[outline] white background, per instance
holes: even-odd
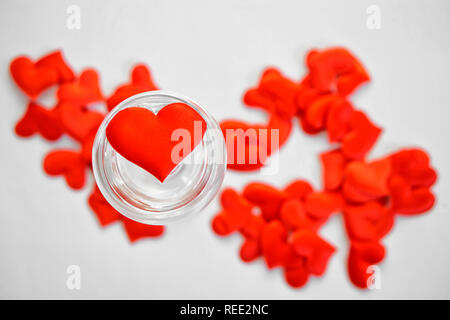
[[[249,0],[207,1],[33,1],[2,0],[0,6],[0,84],[1,88],[0,147],[0,298],[184,298],[263,299],[366,298],[450,298],[449,207],[450,179],[449,127],[450,23],[450,1],[362,1],[271,1]],[[287,75],[298,80],[305,74],[303,58],[308,49],[344,44],[360,57],[374,79],[352,97],[354,103],[385,129],[371,157],[380,156],[404,146],[422,146],[431,153],[433,165],[439,170],[439,180],[434,189],[439,200],[432,211],[419,217],[398,219],[395,228],[385,240],[388,256],[381,266],[382,289],[366,292],[355,289],[348,280],[345,267],[348,245],[340,216],[334,216],[320,233],[338,247],[323,278],[314,278],[301,290],[292,289],[285,283],[281,270],[268,271],[262,261],[245,264],[237,258],[241,237],[218,238],[210,229],[210,220],[219,207],[216,200],[203,213],[186,222],[169,226],[164,238],[129,244],[119,223],[102,230],[85,202],[91,187],[78,192],[70,191],[61,178],[51,179],[42,172],[42,157],[54,147],[37,136],[28,140],[17,138],[13,133],[14,124],[25,110],[26,100],[15,87],[8,74],[8,64],[14,56],[25,53],[35,58],[55,48],[63,48],[67,58],[77,72],[91,65],[99,69],[103,91],[109,95],[115,86],[128,80],[130,67],[137,62],[149,63],[158,86],[193,97],[219,120],[234,117],[256,122],[265,119],[262,113],[242,107],[241,96],[245,89],[255,84],[263,68],[269,65],[278,66]],[[317,153],[328,148],[325,136],[306,137],[297,126],[281,154],[279,175],[262,177],[257,174],[226,173],[225,185],[240,188],[250,180],[264,180],[281,187],[296,177],[305,177],[320,188],[320,171]],[[80,265],[82,274],[82,289],[71,291],[66,288],[66,267],[73,264]],[[71,3],[81,7],[81,30],[66,29],[67,8]],[[366,8],[373,3],[381,7],[381,30],[368,30]],[[71,145],[67,140],[61,140],[56,146]]]

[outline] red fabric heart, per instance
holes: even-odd
[[[60,84],[71,81],[75,80],[75,75],[71,68],[66,62],[61,51],[57,49],[57,51],[52,52],[41,58],[36,62],[36,67],[47,67],[55,69],[58,73],[58,81]]]
[[[321,192],[313,192],[309,194],[306,198],[305,203],[305,208],[307,212],[312,218],[319,219],[326,219],[333,213],[335,213],[341,210],[344,203],[342,197],[339,193],[323,191]]]
[[[287,231],[279,220],[274,220],[267,224],[262,231],[261,238],[261,244],[262,252],[268,268],[271,269],[276,267],[285,266],[289,259],[292,255],[292,250],[291,246],[287,242],[287,238],[288,234]]]
[[[351,104],[347,101],[343,99],[335,99],[329,109],[327,115],[326,123],[326,127],[328,135],[328,139],[330,143],[334,142],[338,142],[342,140],[345,136],[351,129],[351,121],[353,113],[353,108]]]
[[[245,239],[240,249],[240,258],[245,262],[249,262],[253,261],[258,258],[261,254],[261,249],[259,243],[259,241],[252,239]]]
[[[397,213],[408,215],[413,215],[423,213],[432,208],[435,202],[435,197],[428,187],[422,187],[414,188],[409,185],[405,179],[400,176],[393,176],[389,183],[391,198],[391,208]]]
[[[116,221],[120,221],[121,217],[120,213],[115,210],[106,200],[101,193],[96,184],[95,184],[93,189],[88,199],[88,203],[90,207],[95,214],[101,226],[104,227],[109,225]]]
[[[87,108],[77,104],[66,101],[60,103],[57,108],[60,121],[66,132],[73,138],[82,143],[92,132],[97,130],[104,118],[103,114],[97,111],[92,111]]]
[[[355,61],[354,69],[349,73],[340,76],[337,80],[336,86],[339,93],[343,96],[347,96],[354,92],[354,90],[364,83],[370,81],[370,77],[368,73],[363,66],[359,61]]]
[[[261,215],[252,215],[246,222],[244,226],[241,227],[239,231],[246,239],[259,240],[263,229],[267,223],[266,222]]]
[[[337,190],[342,184],[343,179],[346,165],[347,165],[347,160],[342,153],[340,149],[336,149],[320,154],[320,158],[322,166],[322,175],[323,185],[326,190],[330,191]]]
[[[334,94],[326,94],[328,95],[323,95],[318,98],[312,102],[308,108],[305,113],[305,121],[307,121],[310,127],[314,130],[320,130],[324,129],[326,124],[327,114],[331,107],[341,99],[340,97]]]
[[[294,250],[297,254],[306,258],[306,269],[311,273],[319,276],[324,273],[330,257],[335,252],[335,248],[330,244],[317,235],[318,234],[310,230],[305,229],[296,231],[292,236],[292,246]]]
[[[314,87],[322,91],[328,90],[333,86],[333,82],[337,80],[337,77],[343,74],[351,72],[355,66],[355,59],[349,51],[343,48],[332,48],[319,52],[315,52],[309,55],[308,56],[307,63],[310,70],[311,80]]]
[[[360,242],[352,241],[348,258],[348,271],[350,279],[354,285],[358,287],[363,289],[367,288],[367,284],[368,280],[371,275],[368,271],[368,267],[380,263],[384,258],[385,254],[385,250],[383,246],[378,242]]]
[[[344,208],[344,219],[347,232],[351,240],[362,241],[371,241],[380,239],[386,235],[391,230],[394,223],[394,218],[392,212],[378,202],[374,201],[370,201],[361,205],[346,205]]]
[[[125,158],[144,169],[156,177],[159,181],[163,182],[176,166],[180,162],[202,141],[206,128],[206,123],[202,117],[193,109],[187,105],[182,103],[174,103],[166,106],[159,111],[157,115],[145,108],[135,107],[124,109],[117,113],[107,126],[106,131],[106,135],[109,142],[114,149]],[[184,142],[174,141],[171,139],[173,132],[177,129],[183,130],[183,133],[189,133],[189,137],[182,136],[183,139],[190,139],[189,144],[190,150],[183,149],[183,154],[172,154],[176,149],[177,145]]]
[[[316,219],[312,217],[307,214],[305,209],[303,203],[296,199],[290,199],[284,202],[280,210],[280,220],[288,230],[306,229],[316,231],[325,221],[325,219]]]
[[[269,185],[262,183],[255,182],[249,184],[244,188],[243,193],[243,197],[253,204],[259,207],[261,211],[263,217],[266,221],[270,221],[279,217],[280,209],[283,203],[287,198],[287,195],[283,192]]]
[[[391,163],[390,158],[385,158],[370,163],[366,163],[359,161],[353,161],[346,166],[343,188],[343,194],[346,199],[355,202],[364,202],[382,197],[388,195],[389,192],[388,187],[388,180],[391,174]]]
[[[46,155],[44,159],[43,166],[44,171],[49,175],[54,176],[63,175],[69,187],[73,189],[81,189],[85,184],[85,176],[86,164],[83,157],[81,153],[70,150],[54,150]]]
[[[221,122],[220,126],[226,142],[227,152],[227,167],[234,170],[247,171],[257,170],[263,166],[266,160],[266,156],[268,155],[267,146],[267,141],[261,140],[260,137],[260,129],[268,129],[263,125],[249,125],[240,121],[229,120]],[[264,154],[259,153],[260,148],[265,148],[267,152]]]
[[[216,215],[212,221],[212,227],[216,234],[223,236],[228,235],[244,226],[250,218],[252,214],[253,205],[248,202],[247,200],[240,196],[237,192],[232,189],[225,189],[221,195],[221,203],[223,210],[217,215]]]
[[[92,103],[102,101],[103,97],[99,84],[99,77],[97,72],[93,69],[87,69],[83,71],[78,79],[72,82],[63,84],[58,88],[57,93],[58,100],[61,102],[65,102],[68,101],[72,103],[85,106]]]
[[[307,195],[313,191],[313,189],[311,185],[306,181],[301,179],[298,179],[293,181],[285,187],[283,191],[287,194],[289,198],[296,199],[302,201],[306,198]]]
[[[391,155],[393,171],[396,175],[400,175],[402,177],[413,187],[429,187],[435,183],[437,179],[437,175],[434,169],[430,167],[430,160],[428,154],[423,150],[415,148],[416,149],[405,149],[395,153],[396,154]]]
[[[30,102],[27,107],[26,111],[22,118],[18,121],[15,127],[15,131],[18,136],[25,137],[29,137],[37,133],[46,139],[52,141],[59,139],[63,132],[58,120],[57,111],[56,113],[54,108],[49,110],[33,102]]]
[[[32,99],[36,98],[45,90],[52,86],[57,84],[59,80],[59,76],[58,72],[55,68],[44,65],[38,66],[27,57],[22,56],[14,59],[10,65],[10,72],[13,79],[17,85],[26,95]]]
[[[156,90],[158,89],[153,80],[151,76],[149,68],[143,64],[138,64],[132,69],[130,83],[119,86],[114,92],[107,100],[106,102],[108,110],[112,110],[118,104],[129,97],[142,92]]]
[[[378,137],[381,134],[382,130],[373,124],[362,111],[354,111],[352,115],[351,124],[351,131],[346,134],[343,139],[341,148],[344,155],[350,159],[363,159],[368,151],[372,148]]]
[[[127,218],[125,216],[121,216],[122,222],[125,230],[129,239],[129,241],[133,243],[141,239],[150,237],[151,238],[160,237],[164,233],[165,227],[160,225],[149,225],[143,224]]]

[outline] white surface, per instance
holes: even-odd
[[[449,127],[450,23],[450,1],[264,1],[258,0],[196,1],[33,1],[2,0],[0,6],[0,75],[2,115],[0,121],[1,173],[0,198],[0,298],[224,298],[304,299],[309,298],[450,298],[449,209],[450,179]],[[382,289],[366,292],[355,289],[348,280],[345,265],[347,246],[341,219],[336,215],[321,232],[339,248],[323,278],[313,279],[301,290],[293,290],[285,283],[280,270],[268,271],[262,261],[246,265],[238,259],[240,236],[220,239],[211,232],[210,220],[218,207],[216,201],[198,217],[181,224],[170,226],[163,238],[130,245],[119,224],[102,230],[85,203],[90,187],[80,192],[69,191],[62,179],[51,179],[44,175],[41,166],[42,156],[54,147],[38,137],[26,140],[14,137],[13,126],[25,108],[26,100],[15,88],[8,74],[9,61],[16,55],[25,53],[35,58],[55,48],[63,48],[67,59],[77,71],[93,65],[100,71],[104,92],[109,94],[115,86],[127,80],[130,67],[140,61],[150,64],[156,83],[163,88],[188,95],[203,105],[219,120],[234,116],[254,121],[264,119],[257,111],[244,109],[240,101],[243,91],[256,83],[262,69],[268,65],[276,65],[289,76],[299,80],[304,74],[303,56],[309,48],[345,45],[362,58],[374,81],[352,97],[355,105],[363,109],[385,130],[372,155],[379,156],[403,146],[422,146],[431,153],[433,165],[439,170],[439,180],[435,187],[438,203],[430,213],[414,218],[400,220],[385,241],[389,254],[382,266]],[[294,177],[305,177],[320,187],[320,171],[317,153],[328,148],[325,137],[307,137],[297,128],[279,156],[282,166],[278,175],[269,177],[228,172],[224,185],[241,188],[249,180],[265,180],[281,187]],[[82,274],[82,289],[71,291],[66,288],[66,267],[73,264],[80,265]],[[66,7],[75,3],[81,7],[81,30],[67,30],[66,25]],[[381,30],[369,30],[366,26],[366,9],[372,3],[381,7]],[[66,145],[65,139],[56,145]]]

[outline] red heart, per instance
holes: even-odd
[[[16,134],[22,137],[27,137],[31,136],[36,133],[39,133],[43,137],[48,140],[53,141],[58,139],[62,135],[63,131],[59,123],[57,114],[53,108],[49,110],[33,102],[30,102],[27,107],[26,111],[22,118],[16,123],[15,130]]]
[[[316,219],[311,217],[307,214],[303,204],[299,200],[295,199],[290,199],[284,202],[280,210],[280,220],[286,228],[291,230],[302,229],[317,230],[325,221],[325,219]]]
[[[287,239],[288,235],[287,231],[279,220],[274,220],[267,224],[262,231],[261,238],[261,244],[262,252],[268,268],[270,269],[281,266],[285,266],[293,254],[291,246],[287,243]]]
[[[288,284],[292,287],[295,288],[299,288],[304,286],[307,282],[309,278],[309,274],[307,270],[304,262],[300,263],[297,264],[297,265],[285,267],[284,272],[285,279]]]
[[[314,87],[322,91],[329,90],[332,86],[334,81],[336,81],[338,76],[352,71],[355,65],[356,60],[350,52],[343,48],[332,48],[319,52],[314,52],[308,55],[307,63],[310,70],[311,80]]]
[[[72,102],[66,101],[65,102],[61,102],[57,108],[61,124],[69,135],[78,141],[83,142],[92,132],[97,130],[104,118],[103,114],[99,112],[90,110],[87,108]]]
[[[115,115],[106,128],[106,135],[109,142],[114,149],[125,158],[144,169],[156,177],[159,181],[163,182],[176,166],[180,162],[202,141],[206,128],[206,123],[202,117],[193,109],[187,105],[182,103],[173,103],[162,108],[156,116],[152,111],[139,107],[133,107],[122,110]],[[190,135],[188,137],[182,136],[183,139],[189,139],[188,145],[183,141],[172,141],[172,134],[178,129]],[[191,150],[182,149],[183,154],[173,154],[178,144],[183,143]]]
[[[322,165],[323,174],[322,172],[323,180],[323,184],[325,189],[330,191],[337,190],[342,184],[343,179],[346,165],[347,161],[340,149],[336,149],[320,154],[320,158]]]
[[[313,191],[313,189],[310,184],[306,181],[301,179],[298,179],[293,181],[285,187],[283,191],[287,194],[290,198],[295,199],[302,201],[306,198],[307,195]]]
[[[263,229],[267,223],[266,222],[262,217],[261,215],[251,215],[251,217],[246,221],[245,225],[240,228],[239,231],[246,239],[251,239],[260,241],[259,240],[260,236]]]
[[[256,107],[261,108],[266,111],[270,113],[276,113],[276,105],[275,100],[273,94],[268,92],[264,92],[260,87],[263,80],[267,77],[281,75],[280,71],[274,68],[268,68],[264,70],[259,83],[257,87],[251,88],[244,93],[243,100],[244,104],[251,107]]]
[[[351,127],[351,122],[353,111],[353,107],[347,100],[343,99],[335,99],[329,109],[327,115],[326,126],[328,137],[330,143],[334,142],[338,142],[342,140],[346,134],[350,131]]]
[[[250,262],[254,260],[260,256],[261,254],[261,249],[259,243],[259,241],[252,239],[245,239],[245,240],[240,249],[240,255],[241,259],[245,262]]]
[[[44,159],[43,168],[46,173],[53,176],[63,175],[68,185],[73,189],[81,189],[85,184],[85,176],[86,164],[82,155],[78,152],[70,150],[54,150],[46,155]]]
[[[120,213],[115,210],[106,200],[101,193],[96,184],[88,199],[88,203],[91,208],[94,212],[101,226],[104,227],[112,223],[121,219]]]
[[[343,96],[347,96],[353,92],[357,87],[366,82],[371,80],[369,75],[363,66],[359,61],[355,61],[355,64],[352,72],[342,75],[337,79],[336,87],[338,92]]]
[[[394,222],[394,218],[392,212],[376,201],[371,201],[361,205],[348,205],[344,207],[344,217],[346,229],[350,239],[360,241],[368,241],[381,239],[383,237],[391,230]]]
[[[165,227],[160,225],[151,225],[143,224],[127,218],[125,216],[121,216],[122,222],[126,232],[129,239],[132,243],[143,238],[148,238],[148,237],[152,238],[159,237],[164,233]]]
[[[59,78],[58,82],[61,83],[73,81],[75,79],[75,75],[71,68],[67,64],[65,61],[61,51],[57,49],[57,51],[51,53],[39,59],[36,63],[36,67],[49,67],[54,69],[58,71]]]
[[[42,92],[51,86],[58,84],[59,76],[58,72],[55,68],[44,65],[38,66],[27,57],[23,57],[18,57],[13,60],[10,65],[10,73],[15,82],[22,91],[32,99],[35,99]]]
[[[352,241],[348,258],[348,271],[350,279],[354,285],[360,288],[365,289],[367,288],[367,281],[371,275],[368,271],[368,267],[380,263],[384,258],[385,254],[385,250],[383,246],[378,242],[358,242]]]
[[[287,198],[287,194],[267,184],[255,182],[249,184],[244,188],[243,193],[243,197],[253,204],[259,207],[261,211],[262,216],[266,221],[270,221],[279,217],[280,209],[283,203]]]
[[[320,276],[325,272],[327,264],[331,255],[335,252],[335,248],[326,241],[321,238],[314,232],[310,230],[297,230],[292,236],[292,246],[295,252],[299,255],[306,258],[306,269],[311,273]]]
[[[355,202],[363,202],[376,199],[388,195],[389,192],[388,187],[388,179],[391,174],[391,163],[390,158],[385,158],[370,163],[366,163],[359,161],[353,161],[346,166],[343,188],[343,194],[347,200]]]
[[[351,131],[346,134],[343,139],[341,148],[344,155],[351,159],[363,159],[368,151],[372,148],[378,137],[381,134],[382,130],[373,124],[362,111],[354,111],[352,115],[351,124]]]
[[[327,94],[321,96],[313,101],[307,109],[305,115],[305,122],[306,120],[312,129],[317,130],[321,130],[325,128],[326,118],[327,120],[327,114],[331,107],[341,99],[338,95],[332,94]]]
[[[81,74],[79,78],[73,82],[63,84],[59,87],[57,92],[57,96],[60,102],[64,102],[68,101],[75,104],[81,105],[85,105],[90,104],[94,102],[98,102],[103,100],[103,96],[100,89],[99,84],[99,77],[97,73],[94,69],[85,69]]]
[[[267,141],[260,140],[260,129],[268,129],[263,125],[249,125],[243,122],[230,120],[221,122],[220,126],[226,142],[227,152],[227,167],[234,170],[247,171],[255,170],[261,168],[266,160],[265,155],[261,156],[259,149],[264,147],[267,151]]]
[[[420,214],[425,212],[432,208],[435,202],[435,197],[427,187],[422,187],[414,188],[409,185],[405,179],[399,176],[393,176],[389,183],[391,198],[391,208],[397,213],[408,215]]]
[[[323,220],[321,219],[326,219],[333,213],[337,212],[341,210],[344,203],[342,197],[339,193],[323,191],[321,192],[313,192],[309,194],[306,198],[305,203],[305,208],[308,214],[313,218]]]
[[[434,184],[437,179],[437,175],[434,169],[430,167],[429,163],[430,161],[428,154],[424,150],[418,149],[404,149],[391,155],[393,170],[394,173],[403,177],[413,187],[429,187]]]
[[[106,102],[108,110],[111,110],[117,105],[124,100],[136,94],[144,92],[158,89],[152,80],[150,72],[147,66],[143,64],[139,64],[134,67],[131,73],[131,78],[130,83],[120,86],[116,89],[112,96],[108,98]]]
[[[212,222],[212,227],[216,234],[223,236],[228,235],[244,226],[252,214],[253,205],[252,205],[245,199],[238,194],[233,189],[229,188],[224,190],[221,195],[221,202],[223,209],[220,213],[215,216]]]

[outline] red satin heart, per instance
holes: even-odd
[[[26,111],[22,118],[16,123],[15,130],[16,134],[22,137],[29,137],[37,133],[46,139],[52,141],[59,139],[63,132],[57,114],[53,108],[49,110],[33,102],[30,102],[27,107]]]
[[[125,216],[121,216],[122,222],[125,230],[129,239],[129,241],[133,243],[141,239],[146,238],[151,238],[160,237],[164,233],[165,227],[160,225],[149,225],[143,224],[127,218]]]
[[[227,152],[227,167],[234,170],[247,171],[257,170],[263,166],[266,160],[266,156],[268,155],[267,146],[267,141],[261,140],[260,133],[260,129],[268,129],[263,125],[249,125],[240,121],[229,120],[221,122],[220,126],[226,142]],[[266,148],[266,154],[260,154],[260,148]]]
[[[88,199],[88,203],[90,207],[95,214],[101,226],[104,227],[109,225],[121,219],[120,213],[115,210],[106,200],[101,193],[96,184],[94,187]]]
[[[122,110],[115,115],[106,128],[106,135],[109,142],[114,149],[125,158],[144,169],[156,177],[159,181],[163,182],[176,166],[180,162],[202,141],[206,128],[206,123],[202,117],[193,109],[187,105],[182,103],[173,103],[162,108],[156,116],[152,111],[144,108],[136,107],[129,108]],[[189,136],[181,136],[181,141],[172,141],[172,135],[176,129],[189,134]],[[177,147],[182,143],[190,149],[182,148],[183,154],[176,153]],[[187,142],[182,139],[189,139]]]
[[[111,110],[117,105],[124,100],[136,94],[144,92],[158,89],[154,83],[150,73],[149,69],[146,65],[142,64],[138,64],[132,69],[130,83],[119,86],[114,92],[107,100],[106,102],[108,110]]]
[[[305,113],[305,121],[308,122],[310,128],[314,130],[320,130],[324,129],[326,124],[327,114],[331,107],[341,99],[340,97],[334,94],[326,94],[328,95],[323,95],[313,101],[307,109]]]
[[[287,194],[267,184],[255,182],[249,184],[244,188],[243,193],[243,197],[253,204],[259,207],[261,211],[262,216],[266,221],[270,221],[279,217],[280,209],[283,203],[287,198]]]
[[[78,104],[67,101],[60,103],[57,108],[60,121],[66,132],[72,137],[78,141],[83,142],[92,132],[96,131],[104,119],[104,115],[100,112],[91,110]]]
[[[338,142],[342,140],[345,136],[351,129],[351,122],[353,111],[353,107],[347,100],[343,99],[335,99],[328,110],[326,122],[326,126],[328,137],[330,143],[334,142]]]
[[[102,101],[103,97],[99,84],[99,77],[97,72],[93,69],[87,69],[83,71],[78,79],[72,82],[63,84],[58,88],[57,93],[58,100],[61,102],[65,102],[67,101],[76,104],[85,106],[92,103]]]
[[[336,87],[339,94],[343,96],[347,96],[354,92],[359,86],[366,82],[370,81],[370,77],[368,73],[363,66],[359,61],[355,61],[354,69],[349,73],[340,76],[337,80]]]
[[[288,229],[293,230],[302,229],[306,229],[316,231],[325,221],[325,219],[316,219],[312,217],[307,214],[305,209],[303,203],[296,199],[290,199],[284,202],[280,210],[280,220],[284,225]]]
[[[378,137],[381,134],[382,130],[373,124],[362,111],[354,111],[352,115],[351,124],[351,131],[346,134],[343,139],[341,148],[344,155],[350,159],[363,159],[368,151],[372,148]]]
[[[435,202],[435,197],[428,187],[422,187],[414,188],[408,184],[406,180],[400,176],[395,176],[390,179],[389,185],[391,197],[391,208],[397,213],[408,215],[413,215],[423,213],[432,208]]]
[[[389,192],[388,187],[388,180],[391,174],[391,162],[390,158],[384,158],[370,163],[366,163],[359,161],[353,161],[346,166],[343,188],[343,194],[346,199],[355,202],[364,202],[382,197],[388,195]]]
[[[286,281],[291,287],[296,288],[300,288],[304,286],[308,281],[309,277],[309,274],[307,270],[304,262],[293,266],[289,266],[285,267],[284,272],[284,276]]]
[[[57,84],[59,80],[59,73],[55,68],[44,65],[38,66],[27,57],[21,56],[23,57],[18,57],[13,60],[10,65],[10,72],[13,79],[17,85],[26,95],[32,99],[36,98],[45,90],[52,86]]]
[[[46,155],[44,159],[43,166],[44,171],[49,175],[54,176],[63,175],[69,187],[73,189],[81,189],[85,184],[85,176],[86,164],[83,157],[81,153],[75,151],[69,150],[54,150]]]
[[[245,239],[240,249],[240,258],[245,262],[249,262],[253,261],[258,258],[261,254],[261,248],[259,244],[259,241],[252,239]]]
[[[359,242],[353,241],[351,243],[350,250],[348,258],[348,271],[350,279],[354,285],[360,288],[365,289],[367,288],[368,280],[371,275],[369,272],[368,267],[379,263],[384,259],[385,254],[385,250],[383,246],[378,242]]]
[[[271,269],[276,267],[285,266],[293,254],[291,246],[287,242],[287,237],[288,235],[287,231],[279,220],[274,220],[267,224],[262,231],[261,238],[261,243],[262,253],[266,262],[268,268]]]
[[[58,51],[52,52],[41,58],[36,62],[36,67],[49,67],[57,70],[58,74],[58,81],[60,84],[71,81],[75,80],[75,75],[70,66],[66,63],[61,51],[57,50]]]
[[[394,218],[392,212],[378,202],[375,201],[371,201],[361,205],[348,205],[344,207],[344,219],[347,232],[351,240],[362,241],[371,241],[380,239],[386,235],[392,228],[394,222]]]
[[[309,194],[306,198],[305,203],[305,208],[307,212],[312,218],[319,219],[326,219],[332,214],[337,212],[341,210],[344,203],[342,197],[339,193],[323,191],[321,192],[313,192]]]
[[[437,179],[437,175],[434,169],[430,167],[430,160],[428,154],[423,150],[415,148],[416,149],[405,149],[397,152],[391,155],[393,171],[396,175],[400,175],[413,187],[429,187],[435,183]]]
[[[307,195],[313,191],[313,189],[311,185],[306,181],[301,179],[298,179],[293,181],[285,187],[283,191],[287,194],[289,198],[296,199],[302,201],[306,198]]]
[[[216,215],[212,221],[212,227],[216,234],[223,236],[228,235],[238,230],[243,227],[250,218],[252,214],[253,205],[248,202],[248,201],[238,194],[233,189],[229,188],[230,189],[225,189],[221,195],[221,204],[223,209],[220,213]]]
[[[292,236],[292,246],[295,252],[299,255],[306,258],[306,269],[311,273],[319,276],[324,273],[329,260],[331,256],[335,251],[335,248],[330,244],[317,235],[318,234],[310,230],[305,229],[296,231]]]
[[[337,190],[342,184],[343,179],[346,165],[347,165],[347,161],[340,149],[336,149],[320,154],[320,158],[323,172],[322,177],[324,188],[329,191]]]

